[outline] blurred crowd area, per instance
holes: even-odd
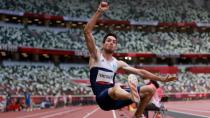
[[[111,9],[107,11],[103,17],[107,19],[124,20],[135,20],[133,21],[145,20],[149,21],[156,20],[162,22],[192,22],[197,21],[205,22],[209,20],[209,6],[210,2],[207,0],[163,0],[119,0],[121,1],[115,0],[108,0]],[[61,16],[67,16],[71,18],[86,19],[90,18],[95,11],[97,7],[101,0],[93,0],[89,1],[83,0],[45,0],[41,1],[33,0],[0,0],[0,9],[4,9],[9,10],[23,12],[28,12],[40,14],[56,15]]]
[[[40,107],[43,108],[50,106],[54,103],[55,107],[57,103],[61,98],[64,104],[66,104],[66,95],[93,95],[91,88],[89,83],[78,83],[73,80],[89,80],[89,69],[87,65],[71,64],[60,64],[56,65],[52,63],[40,62],[8,62],[3,64],[1,60],[0,69],[0,95],[5,97],[6,101],[4,106],[8,106],[8,103],[20,103],[20,101],[27,92],[32,96],[53,96],[53,100],[46,99],[44,98],[40,103]],[[108,0],[110,5],[110,9],[102,15],[102,19],[109,19],[122,21],[139,22],[163,22],[178,23],[191,22],[208,23],[210,20],[210,0],[127,0]],[[150,32],[142,31],[136,29],[126,30],[119,30],[96,28],[93,32],[96,41],[96,45],[100,47],[103,38],[107,32],[114,32],[118,37],[118,48],[117,52],[122,53],[136,52],[143,53],[147,52],[161,55],[168,54],[197,53],[210,53],[210,32],[199,32],[193,29],[191,32],[158,32],[154,31]],[[24,25],[20,23],[11,24],[3,22],[0,22],[0,46],[17,46],[38,48],[51,49],[74,50],[81,52],[88,52],[84,41],[83,29],[79,28],[64,28],[30,25]],[[62,16],[67,19],[79,21],[88,21],[95,11],[101,0],[16,0],[0,0],[0,10],[6,10],[19,13],[29,13],[42,14],[45,16]],[[158,82],[166,94],[175,93],[210,93],[210,73],[201,73],[197,74],[186,71],[181,71],[176,74],[179,80],[175,82],[164,83]],[[127,87],[127,75],[121,74],[117,74],[116,83],[119,83]],[[20,99],[16,99],[9,101],[11,96],[15,96]],[[145,84],[143,79],[139,79],[139,84]],[[19,107],[15,106],[11,106],[11,108],[20,109],[20,104]],[[78,104],[80,104],[80,98],[78,98]],[[60,97],[64,95],[64,99]]]
[[[172,22],[197,22],[208,23],[210,14],[209,7],[210,2],[207,0],[172,0],[174,1],[166,0],[120,0],[122,1],[114,0],[110,0],[110,10],[104,13],[101,19],[123,20],[123,21],[127,20],[137,22],[145,21]],[[133,29],[135,30],[123,31],[112,31],[110,32],[116,33],[119,39],[118,48],[117,52],[150,52],[158,54],[165,53],[206,53],[210,52],[210,36],[209,32],[201,33],[192,30],[192,33],[181,32],[148,32],[140,31]],[[84,41],[83,29],[78,28],[74,29],[41,27],[20,25],[16,24],[8,25],[9,24],[0,23],[0,43],[9,45],[22,46],[41,48],[66,49],[73,50],[79,50],[86,51],[86,47]],[[39,14],[54,15],[58,15],[67,17],[71,19],[87,21],[93,14],[95,12],[100,0],[93,0],[89,1],[81,0],[45,0],[41,1],[33,0],[6,0],[8,1],[0,0],[0,9],[5,10],[9,10],[19,12],[27,12]],[[97,46],[100,46],[100,43],[106,33],[110,31],[100,30],[102,29],[96,29],[93,33],[95,37]]]
[[[76,83],[71,80],[78,79],[88,79],[89,73],[87,66],[80,66],[70,65],[66,66],[43,63],[39,64],[22,63],[20,64],[1,64],[0,69],[0,95],[12,94],[13,95],[23,95],[27,90],[33,95],[61,95],[65,94],[76,95],[93,95],[91,88],[86,85]],[[210,11],[209,7],[210,1],[206,0],[128,0],[110,0],[110,10],[103,14],[102,18],[124,21],[128,20],[135,22],[148,21],[171,22],[208,22],[210,18]],[[117,52],[129,53],[130,52],[149,52],[157,54],[170,54],[193,53],[210,53],[210,32],[199,32],[195,31],[189,32],[146,32],[133,29],[124,31],[114,30],[103,30],[97,27],[93,32],[96,41],[96,45],[100,46],[103,38],[107,32],[114,32],[118,37],[118,48]],[[17,46],[40,48],[55,49],[74,50],[86,52],[87,50],[84,40],[83,29],[79,28],[55,28],[43,26],[39,26],[18,24],[11,24],[0,22],[0,45]],[[62,16],[74,19],[87,21],[93,14],[96,10],[98,5],[101,0],[93,0],[89,1],[85,0],[44,0],[40,1],[34,0],[0,0],[0,10],[9,10],[17,12],[23,12],[49,15],[56,16]],[[164,88],[166,93],[173,93],[186,92],[195,93],[210,92],[210,74],[196,74],[189,72],[181,72],[177,74],[179,81],[168,83],[160,83]],[[127,82],[127,76],[120,73],[117,77],[117,81],[123,84]]]
[[[22,95],[27,91],[31,91],[29,92],[33,95],[42,95],[40,96],[49,95],[92,95],[92,93],[91,88],[83,85],[79,85],[79,84],[72,81],[74,79],[88,79],[88,68],[86,67],[80,68],[82,67],[69,67],[67,68],[63,67],[59,67],[52,65],[43,64],[39,65],[35,65],[25,64],[27,65],[6,66],[0,66],[0,94],[2,95],[6,95],[9,93],[13,95]]]
[[[187,33],[181,32],[183,33],[175,32],[147,32],[134,30],[124,31],[120,31],[114,30],[116,31],[110,31],[114,33],[118,36],[118,48],[117,52],[125,52],[123,53],[132,52],[151,52],[157,54],[169,54],[192,53],[210,53],[210,32],[204,32],[203,33],[197,32]],[[0,45],[8,45],[28,47],[42,48],[55,49],[65,49],[72,50],[87,51],[87,47],[85,45],[84,39],[83,30],[78,28],[74,29],[51,28],[31,26],[25,27],[22,25],[16,25],[0,24]],[[93,32],[96,42],[97,46],[101,46],[102,39],[108,31],[97,29]]]
[[[24,64],[26,65],[12,65],[0,66],[0,89],[1,95],[6,95],[9,93],[13,95],[23,95],[25,91],[29,91],[33,95],[43,95],[41,96],[48,95],[93,95],[92,91],[88,84],[84,85],[80,83],[76,83],[72,80],[79,79],[77,80],[84,79],[88,80],[89,71],[87,66],[73,66],[75,67],[68,66],[64,67],[60,66],[48,65],[30,65]],[[186,93],[184,92],[193,93],[199,93],[210,92],[210,74],[194,74],[190,72],[182,72],[177,74],[179,79],[175,82],[163,83],[160,82],[160,86],[164,88],[165,93]],[[127,75],[122,74],[118,74],[116,81],[118,83],[126,85],[127,83]],[[140,78],[140,84],[144,84],[143,80]],[[161,75],[164,76],[166,75]]]

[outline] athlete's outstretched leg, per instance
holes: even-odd
[[[141,101],[139,105],[137,106],[137,110],[134,115],[135,118],[140,118],[141,117],[146,106],[147,106],[155,92],[155,88],[147,85],[143,86],[140,88],[140,93],[142,97],[141,96]]]
[[[116,84],[116,85],[108,90],[109,95],[112,99],[117,100],[124,100],[131,99],[131,97],[130,93],[121,88],[119,84]]]

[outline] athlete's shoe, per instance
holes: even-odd
[[[140,102],[140,98],[139,93],[137,88],[138,82],[137,77],[135,75],[131,74],[128,76],[128,84],[130,88],[131,92],[131,98],[133,102],[138,103]]]

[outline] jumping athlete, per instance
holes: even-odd
[[[149,102],[155,92],[155,88],[153,88],[147,85],[139,87],[137,78],[134,74],[138,75],[144,78],[157,81],[166,82],[177,80],[177,78],[169,76],[165,77],[160,77],[153,74],[143,69],[137,69],[128,65],[128,64],[123,61],[117,59],[113,57],[113,53],[117,48],[117,35],[110,33],[105,36],[102,43],[102,50],[96,47],[94,38],[92,34],[92,31],[99,18],[105,11],[109,9],[109,6],[107,2],[101,2],[96,12],[92,17],[85,27],[84,32],[86,44],[88,48],[90,57],[89,61],[90,73],[90,79],[91,85],[93,92],[96,96],[96,100],[101,109],[106,110],[110,110],[119,109],[130,104],[134,102],[139,103],[136,111],[133,117],[136,118],[142,117],[143,112],[145,107]],[[131,89],[124,89],[119,85],[115,83],[116,70],[121,69],[133,74],[128,76],[128,84]]]

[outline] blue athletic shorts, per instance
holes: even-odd
[[[131,100],[115,100],[111,98],[108,94],[108,89],[112,86],[108,86],[104,85],[102,86],[96,86],[95,88],[96,94],[97,92],[96,96],[96,100],[100,108],[106,111],[111,110],[119,109],[125,107],[123,106],[127,106],[133,103],[133,101]],[[127,89],[123,89],[126,90],[128,92],[130,92],[130,89],[129,88],[125,88]],[[140,90],[140,86],[137,87],[138,91]]]

